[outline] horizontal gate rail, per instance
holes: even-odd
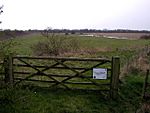
[[[54,59],[61,60],[74,61],[102,61],[111,62],[111,60],[103,58],[83,58],[69,57],[65,58],[67,57],[48,57],[44,56],[46,57],[42,56],[15,56],[12,58],[16,59],[20,58],[18,59],[33,59],[44,60],[42,59],[49,60],[56,60]]]
[[[90,68],[78,67],[72,67],[73,69],[78,70],[84,70],[84,69],[88,70]],[[24,67],[30,67],[30,66],[23,64],[13,64],[13,66]],[[50,66],[44,66],[36,65],[32,65],[33,67],[40,68],[48,68]],[[51,67],[51,69],[66,69],[68,68],[62,67],[53,67],[55,66]],[[111,71],[111,69],[109,68],[106,69],[109,71]]]
[[[75,76],[73,75],[67,74],[69,75],[63,74],[47,74],[47,76],[60,77],[66,77]],[[14,74],[16,74],[29,75],[33,73],[31,72],[14,72]],[[94,76],[88,76],[82,75],[84,76],[79,77],[79,78],[83,77],[81,78],[92,78]],[[106,77],[109,79],[110,79],[110,77]],[[103,79],[99,79],[99,81],[101,80]],[[40,74],[39,73],[39,75],[40,75]]]
[[[17,78],[13,78],[16,80],[21,80],[34,81],[40,82],[53,83],[58,83],[55,81],[46,81],[33,79],[29,79]],[[87,85],[96,85],[90,82],[63,82],[66,84],[74,84]],[[109,83],[100,83],[102,84],[98,84],[98,86],[106,85],[107,86],[111,84]]]

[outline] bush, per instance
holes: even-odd
[[[129,72],[130,73],[136,75],[137,75],[143,71],[137,67],[131,66],[130,65]]]
[[[68,37],[61,35],[56,35],[52,34],[46,37],[46,41],[40,42],[39,42],[35,45],[33,46],[33,50],[36,55],[40,55],[41,56],[45,55],[58,56],[62,55],[69,52],[74,52],[78,51],[79,47],[79,41],[76,39],[72,37]]]
[[[13,41],[13,39],[8,39],[10,40],[6,40],[0,41],[0,59],[5,58],[3,57],[8,56],[16,53],[14,49],[13,51],[12,48],[15,44],[16,46],[16,42]]]
[[[144,35],[139,38],[141,39],[150,39],[150,35]]]

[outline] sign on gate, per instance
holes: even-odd
[[[107,79],[107,69],[103,68],[93,68],[93,79]]]

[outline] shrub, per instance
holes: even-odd
[[[62,35],[58,35],[50,34],[52,35],[47,36],[49,35],[46,36],[46,40],[42,42],[38,42],[37,44],[33,46],[33,50],[36,55],[41,55],[39,56],[48,55],[55,56],[59,56],[66,53],[71,52],[76,52],[79,48],[79,41],[76,39],[72,37],[67,37]]]
[[[143,35],[139,38],[142,39],[150,39],[150,35]]]
[[[10,49],[15,45],[16,45],[16,42],[13,41],[13,39],[8,39],[10,40],[6,40],[0,41],[0,58],[5,58],[3,57],[8,56],[12,54],[15,54],[15,50]]]
[[[16,44],[11,38],[10,40],[6,40],[0,41],[0,73],[4,73],[3,72],[4,70],[3,66],[4,67],[3,61],[5,60],[3,59],[11,55],[15,54],[15,50],[11,49],[12,48],[14,44]],[[0,75],[0,80],[4,80],[4,76],[1,74]],[[0,86],[2,86],[3,82],[0,82]]]

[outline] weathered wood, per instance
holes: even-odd
[[[11,84],[9,85],[13,86],[13,81],[14,83],[13,77],[14,79],[13,72],[13,61],[12,56],[10,56],[4,59],[4,63],[5,77],[5,83],[7,84]]]
[[[149,84],[148,83],[149,70],[147,70],[144,82],[143,86],[143,90],[142,97],[144,100],[146,97],[146,90]]]
[[[13,78],[16,80],[30,81],[40,82],[47,83],[58,83],[55,81],[50,81],[46,80],[48,81],[44,80],[31,79],[17,78]],[[89,82],[64,82],[64,84],[72,84],[85,85],[95,85],[93,83]],[[111,84],[109,83],[99,83],[98,86],[109,86]]]
[[[75,75],[67,74],[48,74],[47,72],[47,76],[58,77],[68,77],[73,76]],[[31,72],[23,72],[15,71],[14,74],[28,75],[34,74]],[[93,78],[93,76],[82,76],[82,78]],[[81,78],[80,76],[79,78]]]
[[[119,80],[120,68],[120,58],[118,57],[113,57],[112,60],[112,72],[111,79],[111,83],[110,90],[111,88],[110,93],[111,98],[116,99],[118,96]]]
[[[49,67],[42,70],[40,70],[37,68],[28,63],[20,58],[19,59],[19,60],[27,65],[37,71],[37,72],[30,75],[31,76],[26,77],[26,79],[28,79],[37,75],[41,74],[48,77],[53,80],[57,83],[60,84],[66,88],[69,89],[69,87],[60,82],[56,79],[50,76],[49,76],[45,73],[43,72],[49,69],[51,68]],[[60,63],[55,63],[55,64],[51,66],[55,66],[59,64]],[[63,60],[62,62],[64,62]],[[21,82],[21,81],[20,80],[20,82]],[[18,83],[19,83],[19,82],[18,81]]]
[[[54,57],[40,56],[14,56],[15,59],[19,59],[17,58],[22,59],[38,59],[38,60],[42,59],[43,61],[43,59],[48,60],[61,60],[74,61],[102,61],[111,62],[111,60],[102,58],[81,58],[69,57],[65,58],[67,57]]]
[[[47,76],[58,77],[63,78],[64,77],[68,77],[73,76],[75,75],[67,74],[48,74],[47,72]],[[15,74],[20,75],[30,75],[34,73],[30,72],[23,72],[15,71],[13,72],[15,76]],[[83,76],[78,76],[75,78],[83,78],[81,79],[88,78],[93,78],[92,74],[91,76],[87,75],[81,75]],[[103,79],[99,79],[99,81],[103,81]],[[107,79],[110,79],[110,77],[107,77]],[[0,72],[0,74],[1,74],[1,73]],[[42,76],[42,75],[41,74],[41,76]]]
[[[52,69],[62,69],[63,70],[68,69],[68,68],[60,66],[56,66],[58,67],[54,66],[53,67],[51,66],[37,65],[32,65],[33,67],[40,68],[49,68],[50,67]],[[91,68],[78,67],[71,67],[72,69],[79,70],[89,70]],[[20,67],[32,67],[30,66],[23,64],[13,64],[13,66]],[[109,68],[107,68],[107,71],[111,71],[111,69]]]

